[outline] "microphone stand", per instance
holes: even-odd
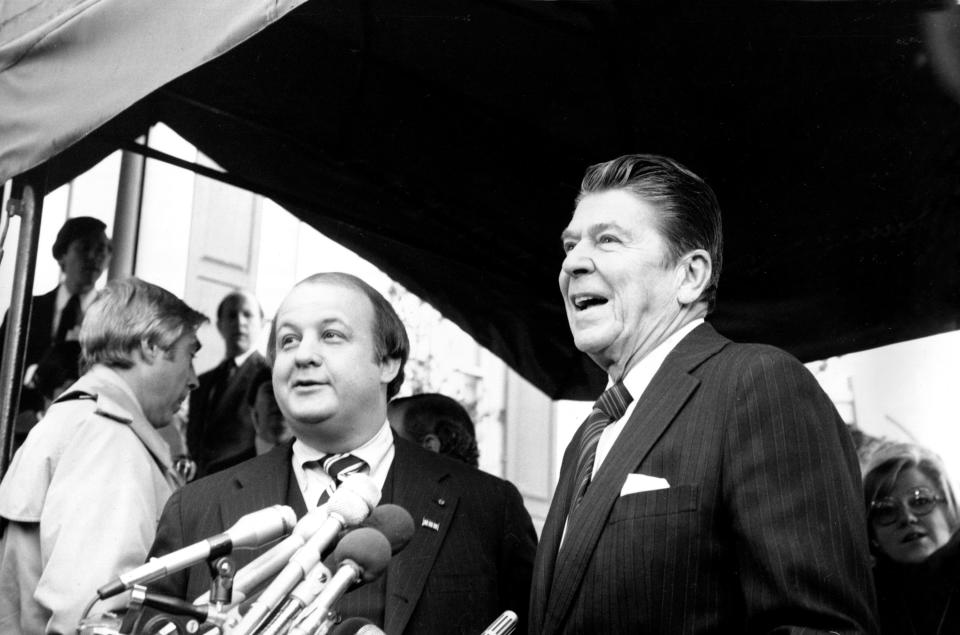
[[[199,607],[179,598],[150,592],[143,585],[134,585],[126,614],[117,635],[129,635],[133,633],[154,632],[162,632],[172,634],[181,634],[197,633],[202,622],[210,622],[221,628],[227,621],[225,612],[232,600],[233,579],[236,572],[236,565],[232,558],[225,556],[208,559],[207,563],[212,577],[210,593],[210,602],[207,607]],[[145,607],[156,610],[156,614],[143,613]]]

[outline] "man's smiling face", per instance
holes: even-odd
[[[606,370],[616,363],[624,369],[639,351],[647,351],[669,334],[671,322],[678,314],[677,287],[681,277],[671,258],[667,243],[658,229],[655,208],[625,190],[609,190],[584,196],[578,205],[568,226],[561,235],[565,256],[558,279],[575,345]]]

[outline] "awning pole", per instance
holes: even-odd
[[[145,160],[143,156],[124,149],[122,154],[117,197],[112,235],[113,253],[108,274],[108,280],[128,277],[134,275],[135,270],[145,170]],[[138,141],[145,144],[147,137],[141,137]]]
[[[7,316],[7,327],[3,349],[4,354],[0,364],[0,480],[5,474],[11,461],[15,418],[18,410],[25,352],[31,305],[30,301],[33,286],[44,195],[46,184],[46,173],[42,167],[18,176],[13,179],[11,196],[7,205],[7,214],[20,216],[21,220],[10,307]]]

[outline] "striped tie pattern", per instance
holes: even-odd
[[[325,456],[315,463],[333,479],[321,495],[318,501],[317,506],[325,504],[333,493],[346,477],[356,473],[369,473],[369,465],[362,459],[350,454],[331,454]]]
[[[595,403],[594,408],[585,421],[579,449],[575,483],[571,505],[570,512],[574,511],[582,499],[590,482],[593,469],[597,446],[601,435],[606,426],[620,419],[633,399],[629,392],[621,382],[617,382],[603,393]]]

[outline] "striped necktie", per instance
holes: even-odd
[[[621,382],[617,382],[603,393],[595,403],[594,408],[583,424],[584,429],[581,438],[578,456],[575,485],[571,502],[570,513],[574,511],[582,499],[590,482],[593,469],[597,446],[601,435],[606,426],[620,419],[633,399],[629,392]]]
[[[369,473],[369,465],[363,460],[351,454],[331,454],[309,464],[316,464],[331,477],[331,481],[318,500],[317,506],[325,504],[347,476],[357,473]]]

